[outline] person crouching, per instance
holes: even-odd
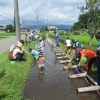
[[[22,43],[18,43],[14,50],[13,51],[13,60],[19,61],[23,59],[24,54],[25,55],[24,51],[25,52],[23,48],[22,47]]]
[[[44,56],[42,51],[40,49],[39,51],[39,58],[37,62],[38,66],[38,68],[44,68],[45,57]]]

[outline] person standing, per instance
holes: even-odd
[[[56,46],[59,47],[59,45],[60,35],[57,31],[55,35]]]
[[[65,42],[66,44],[66,53],[69,54],[70,54],[71,41],[69,37],[68,36]]]
[[[28,42],[28,37],[26,33],[24,39],[24,40],[26,47]]]
[[[100,32],[98,32],[95,36],[95,37],[98,42],[98,46],[96,50],[97,56],[97,68],[98,78],[97,82],[99,86],[100,84]]]

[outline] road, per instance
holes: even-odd
[[[16,43],[17,41],[16,36],[11,36],[13,37],[7,38],[0,40],[0,54],[4,53],[5,51],[9,50],[9,49],[11,45]],[[22,35],[21,38],[22,40],[24,37],[24,35]]]

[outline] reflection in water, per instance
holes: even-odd
[[[43,81],[44,76],[44,72],[45,70],[46,69],[42,68],[38,70],[38,79],[41,81]]]

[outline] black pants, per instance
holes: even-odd
[[[99,86],[100,84],[100,58],[97,58],[97,69],[98,75],[98,79],[97,82]]]
[[[18,61],[22,60],[22,59],[24,55],[24,53],[17,53],[16,56],[16,60]]]
[[[86,64],[86,70],[89,74],[90,68],[91,70],[92,64],[96,61],[96,57],[89,59],[87,63]]]

